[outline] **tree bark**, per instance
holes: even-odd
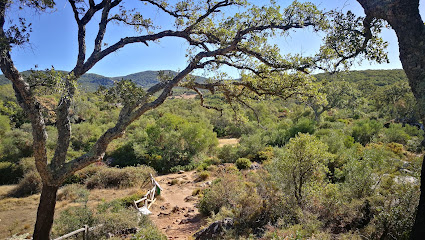
[[[400,59],[404,70],[408,78],[411,89],[417,101],[421,122],[425,125],[425,26],[419,12],[419,0],[356,0],[361,4],[365,11],[366,15],[381,19],[386,20],[394,30],[397,36],[399,45]],[[421,185],[420,187],[421,193],[415,221],[411,235],[411,239],[424,239],[425,235],[425,170],[424,168],[425,160],[424,156],[421,174]]]
[[[40,200],[39,206],[37,212],[36,222],[34,231],[33,236],[33,240],[49,240],[50,231],[53,223],[56,201],[56,195],[58,190],[58,186],[48,186],[47,184],[43,184]]]

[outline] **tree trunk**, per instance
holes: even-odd
[[[50,186],[43,184],[40,200],[39,206],[37,211],[37,215],[35,227],[33,235],[33,240],[49,240],[50,231],[53,223],[54,214],[56,202],[56,195],[58,190],[58,186]]]

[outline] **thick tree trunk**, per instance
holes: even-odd
[[[37,215],[35,227],[33,235],[33,240],[49,240],[50,231],[53,223],[56,201],[56,195],[58,190],[58,186],[50,186],[43,184],[40,200],[39,206],[37,211]]]
[[[419,113],[421,118],[421,122],[425,125],[425,26],[419,12],[419,0],[356,0],[361,4],[365,11],[366,15],[386,20],[395,31],[399,42],[400,59],[404,70],[408,78],[410,86],[418,104]],[[412,230],[411,239],[425,239],[425,158],[424,158],[421,173],[421,187],[420,185],[421,194],[414,225]]]

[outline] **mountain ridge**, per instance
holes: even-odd
[[[148,70],[125,75],[126,76],[108,77],[94,73],[87,73],[79,78],[78,82],[82,88],[88,91],[96,91],[99,86],[109,87],[113,86],[114,82],[123,79],[129,79],[135,82],[139,87],[148,88],[159,82],[158,75],[160,71]],[[354,70],[337,76],[346,81],[360,84],[366,82],[381,86],[389,84],[401,80],[407,80],[407,77],[402,69],[393,69],[389,70]],[[320,73],[314,75],[319,81],[323,81],[327,79],[332,79],[335,77],[325,73]],[[0,85],[9,84],[10,82],[2,73],[0,76]],[[205,82],[207,78],[199,76],[195,76],[197,81]],[[178,73],[171,70],[163,70],[166,74],[175,75]],[[23,71],[24,75],[29,73],[31,71]]]
[[[89,91],[96,91],[98,87],[102,86],[107,87],[113,86],[114,82],[124,79],[132,80],[134,82],[139,86],[144,88],[148,88],[154,85],[159,82],[158,77],[159,72],[165,72],[165,73],[173,76],[177,74],[177,72],[170,70],[157,71],[151,70],[146,71],[138,72],[126,75],[125,76],[109,77],[94,73],[87,73],[82,76],[77,80],[82,89]],[[10,84],[10,82],[2,73],[0,76],[0,85]],[[207,78],[199,76],[194,75],[197,81],[205,82]],[[22,71],[23,75],[30,74],[30,71]],[[65,72],[65,71],[58,70],[58,71]]]

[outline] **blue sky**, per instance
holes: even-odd
[[[61,70],[71,70],[75,64],[77,53],[77,28],[73,18],[72,11],[67,1],[57,0],[57,8],[54,12],[46,14],[37,14],[28,10],[21,11],[13,10],[11,16],[23,16],[32,22],[31,44],[13,49],[12,56],[17,67],[21,71],[30,69],[37,65],[39,69],[54,67]],[[184,68],[187,61],[185,57],[187,45],[183,41],[169,38],[157,43],[151,43],[149,47],[143,44],[137,44],[129,45],[105,58],[94,66],[89,72],[110,76],[121,76],[136,72],[148,70],[178,70]],[[308,55],[316,51],[320,43],[320,36],[304,31],[299,31],[284,39],[275,39],[279,44],[283,52],[300,53]],[[398,49],[396,36],[392,30],[384,29],[382,36],[389,44],[388,50],[390,60],[390,64],[377,64],[365,62],[353,67],[353,69],[390,69],[401,68],[401,64],[398,58]],[[337,8],[345,10],[350,10],[359,15],[364,14],[361,6],[354,0],[312,0],[319,8],[328,10]],[[133,36],[137,34],[130,28],[123,28],[122,26],[112,25],[105,38],[107,43],[111,43],[124,36]],[[151,17],[155,24],[159,25],[163,24],[170,25],[170,19],[161,17],[158,11],[143,5],[133,5],[141,8],[141,12]],[[88,52],[89,54],[97,25],[93,24],[88,27]],[[276,0],[284,7],[293,2],[288,0]],[[256,0],[255,4],[267,3],[267,0]],[[423,6],[421,6],[421,13],[425,12]],[[237,72],[230,72],[232,76]],[[99,15],[94,17],[99,20]]]

